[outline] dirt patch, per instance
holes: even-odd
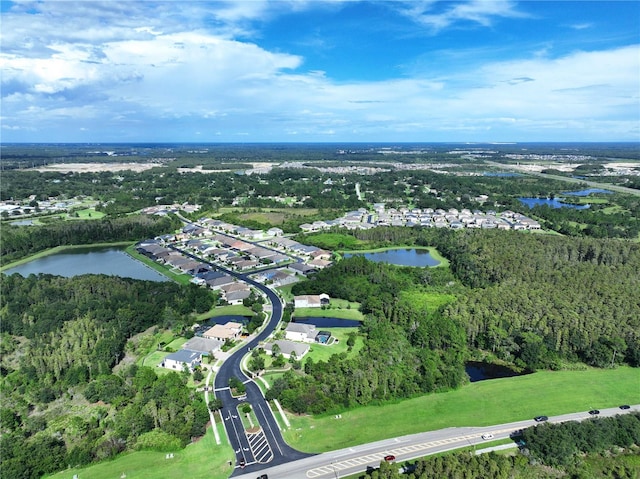
[[[163,166],[156,163],[62,163],[58,164],[53,164],[30,169],[28,170],[43,172],[58,172],[65,173],[76,172],[80,173],[95,172],[105,172],[128,171],[141,172],[156,167]]]
[[[246,428],[246,433],[249,434],[256,434],[260,432],[261,430],[261,428],[259,427],[252,427],[247,429]]]

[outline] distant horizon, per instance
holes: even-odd
[[[384,138],[383,143],[588,143],[640,142],[640,2],[624,1],[470,0],[302,0],[185,0],[178,2],[131,0],[125,3],[87,0],[26,2],[3,0],[0,4],[0,20],[3,26],[0,62],[2,74],[0,130],[5,143],[369,143]]]
[[[534,140],[528,141],[263,141],[259,142],[207,141],[147,141],[141,140],[124,142],[110,141],[103,141],[48,142],[28,141],[0,142],[0,147],[14,145],[83,145],[87,146],[96,145],[248,145],[364,145],[497,145],[524,145],[539,144],[556,145],[572,144],[576,145],[585,144],[619,144],[640,145],[640,140],[606,141],[538,141]]]

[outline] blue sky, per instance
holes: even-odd
[[[288,0],[237,0],[225,2],[128,0],[124,1],[53,0],[14,2],[1,0],[0,67],[2,71],[1,142],[293,142],[640,141],[640,1],[518,1],[502,0],[426,1]]]

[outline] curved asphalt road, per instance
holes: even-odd
[[[312,456],[296,450],[287,445],[282,436],[277,422],[259,387],[242,372],[240,365],[242,359],[248,351],[258,346],[259,342],[265,340],[277,326],[282,317],[283,303],[277,294],[269,288],[245,275],[229,270],[174,246],[169,247],[193,259],[209,265],[218,270],[228,274],[260,290],[268,299],[272,306],[272,313],[268,324],[257,336],[226,359],[215,376],[214,389],[216,397],[222,401],[223,407],[220,411],[229,440],[236,455],[236,469],[232,475],[248,472],[255,473],[266,467],[271,467]],[[260,424],[261,432],[256,434],[247,434],[237,409],[239,403],[250,403]],[[229,379],[234,376],[246,384],[246,396],[239,400],[232,397],[229,387]],[[246,466],[240,467],[242,460]]]

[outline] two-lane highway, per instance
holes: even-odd
[[[370,467],[377,468],[386,455],[394,455],[397,461],[407,461],[434,454],[461,448],[482,445],[488,442],[481,437],[485,434],[493,434],[492,440],[506,439],[515,431],[540,424],[532,419],[483,427],[455,427],[434,431],[398,437],[329,452],[302,459],[294,462],[264,469],[270,478],[285,479],[334,479],[363,472]],[[548,418],[549,422],[581,421],[594,417],[586,411],[582,411]],[[640,411],[640,404],[631,406],[627,411],[616,408],[601,409],[599,416],[606,417]],[[241,475],[236,479],[256,479],[250,475]]]

